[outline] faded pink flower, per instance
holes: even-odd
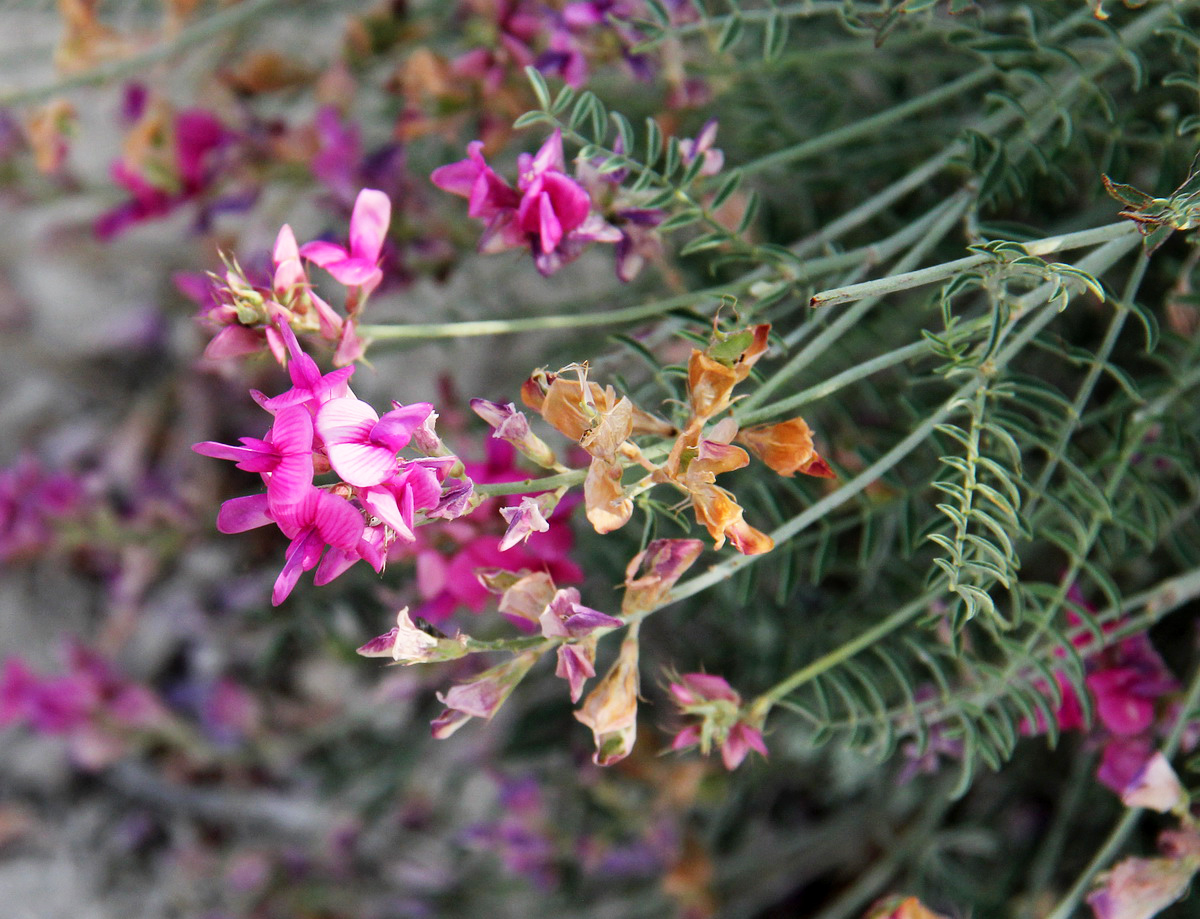
[[[678,732],[672,744],[672,750],[679,750],[698,745],[702,754],[707,755],[715,744],[721,749],[723,763],[726,769],[731,771],[739,766],[752,749],[765,757],[769,755],[759,725],[752,722],[750,713],[744,712],[740,695],[720,676],[702,673],[683,674],[669,685],[670,695],[683,714],[700,718],[699,723],[690,724]]]
[[[416,627],[409,618],[408,607],[404,607],[397,613],[397,625],[388,632],[370,641],[358,648],[356,653],[365,657],[388,657],[397,662],[409,664],[435,659],[438,639]]]
[[[1187,800],[1186,793],[1177,776],[1164,755],[1160,752],[1156,752],[1139,771],[1122,793],[1122,802],[1128,807],[1138,807],[1151,809],[1163,813],[1174,810]]]
[[[432,724],[433,736],[438,739],[444,739],[456,731],[471,718],[491,719],[537,660],[540,655],[535,651],[526,651],[501,664],[486,671],[470,682],[454,686],[443,696],[440,692],[437,697],[448,707]]]

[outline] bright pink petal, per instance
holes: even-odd
[[[351,254],[344,248],[328,241],[318,240],[307,243],[299,248],[299,254],[304,258],[324,268],[329,264],[349,258]]]
[[[363,534],[364,524],[361,512],[346,499],[327,491],[320,491],[315,518],[315,525],[323,541],[332,546],[348,551],[354,550]]]
[[[271,523],[273,519],[268,513],[268,499],[266,493],[229,499],[223,503],[217,517],[217,531],[227,534],[239,533]]]
[[[391,215],[391,201],[384,191],[364,188],[357,197],[351,218],[349,231],[350,243],[350,251],[353,256],[373,265],[378,261],[386,235]]]
[[[435,169],[430,176],[431,182],[440,189],[465,198],[470,198],[472,192],[472,188],[480,174],[480,166],[469,158],[464,160]]]
[[[305,500],[312,488],[314,469],[312,452],[300,454],[291,454],[283,457],[270,477],[268,484],[268,495],[271,512],[277,516],[288,512],[289,508],[296,506]]]
[[[370,512],[377,516],[403,540],[409,542],[415,541],[415,535],[412,530],[413,512],[411,504],[411,495],[406,491],[408,510],[406,517],[392,490],[382,487],[364,489],[360,494],[360,499]]]
[[[530,171],[535,175],[554,170],[561,172],[565,170],[565,160],[562,141],[562,134],[560,129],[556,129],[547,139],[535,155],[531,164]]]
[[[399,407],[382,415],[370,433],[371,442],[398,452],[408,445],[415,431],[429,416],[433,410],[433,405],[422,402]]]
[[[296,585],[302,572],[315,566],[325,545],[314,530],[306,530],[293,539],[287,553],[285,564],[273,587],[272,596],[272,606],[278,606],[288,597]]]
[[[323,266],[338,282],[348,287],[369,287],[373,289],[382,279],[382,272],[373,261],[369,261],[357,258],[348,258]]]
[[[272,451],[244,446],[235,446],[214,442],[202,442],[192,445],[193,451],[201,455],[234,461],[241,468],[254,472],[271,471],[278,462],[278,458]],[[263,466],[263,468],[250,468],[254,467]]]
[[[550,173],[543,177],[543,190],[549,197],[555,213],[563,228],[565,234],[582,226],[592,210],[591,200],[585,189],[572,179],[560,173]]]
[[[278,453],[282,455],[311,453],[313,446],[313,435],[314,427],[311,414],[303,407],[297,406],[278,411],[271,429],[271,441]]]
[[[379,416],[367,402],[351,397],[330,399],[319,410],[316,420],[316,429],[327,446],[342,443],[368,444],[371,432],[379,420]]]
[[[562,224],[556,215],[549,195],[544,192],[539,198],[539,223],[538,230],[543,253],[549,253],[555,250],[561,241],[564,234]]]

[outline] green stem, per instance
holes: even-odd
[[[1033,515],[1064,455],[1068,444],[1079,424],[1084,408],[1089,401],[1105,364],[1115,345],[1148,267],[1149,253],[1143,248],[1135,265],[1101,346],[1072,404],[1067,420],[1054,447],[1049,453],[1047,462],[1032,489],[1032,497],[1024,512],[1026,519],[1033,520]]]
[[[180,31],[176,37],[132,56],[104,64],[41,86],[10,90],[0,94],[0,107],[9,107],[36,103],[76,89],[117,81],[142,72],[151,65],[168,60],[195,46],[211,41],[226,32],[242,26],[274,6],[283,5],[281,0],[245,0],[240,4],[223,9]]]
[[[998,258],[991,253],[981,253],[921,269],[848,286],[819,292],[811,298],[810,305],[814,307],[828,306],[867,298],[876,297],[941,281],[978,266],[996,262]],[[1022,244],[1027,255],[1038,256],[1096,245],[1137,232],[1135,224],[1130,221],[1121,221],[1105,226],[1047,238]]]
[[[459,338],[562,329],[575,329],[632,323],[652,318],[673,309],[694,307],[703,299],[718,299],[724,295],[737,295],[752,283],[747,277],[739,281],[644,304],[599,313],[524,317],[505,319],[416,324],[375,324],[359,326],[358,331],[362,336],[378,341],[409,339]]]
[[[969,152],[967,142],[958,138],[941,151],[816,233],[791,248],[794,253],[801,255],[814,251],[865,223],[909,193],[924,185],[954,160]],[[1020,111],[1046,112],[1038,118],[1036,126],[1029,126],[1027,132],[1030,137],[1038,137],[1052,126],[1056,115],[1054,111],[1047,111],[1047,98],[1052,99],[1061,104],[1063,100],[1093,83],[1100,74],[1118,59],[1118,51],[1111,51],[1100,63],[1081,71],[1076,71],[1048,91],[1034,90],[1024,96],[1020,102]],[[1120,32],[1118,46],[1121,52],[1125,52],[1155,34],[1160,24],[1175,12],[1168,4],[1145,12]],[[990,137],[1022,119],[1018,112],[1007,108],[979,121],[973,129]],[[1087,18],[1082,10],[1059,25],[1051,34],[1056,34]]]
[[[931,348],[929,343],[923,340],[886,353],[863,363],[857,364],[838,374],[793,395],[753,411],[738,411],[745,406],[738,404],[734,413],[741,426],[756,424],[775,416],[789,413],[806,404],[823,399],[844,387],[881,371],[929,353]]]
[[[492,497],[519,494],[528,494],[553,490],[561,487],[574,485],[583,481],[586,476],[586,470],[571,470],[571,471],[540,478],[531,478],[513,482],[481,483],[474,485],[474,493],[488,497]]]
[[[821,353],[844,332],[855,325],[881,298],[867,298],[838,318],[793,356],[756,391],[743,401],[741,408],[746,411],[758,405],[806,366],[817,355]],[[919,263],[931,249],[939,243],[950,231],[969,205],[969,198],[965,192],[961,192],[942,205],[927,232],[922,235],[896,265],[897,270],[904,271],[908,266]]]
[[[1172,577],[1095,615],[1095,621],[1100,625],[1121,624],[1102,634],[1102,644],[1090,644],[1079,647],[1081,651],[1091,655],[1113,646],[1130,635],[1141,633],[1161,621],[1165,616],[1200,597],[1200,567],[1181,575]],[[961,700],[955,709],[948,708],[946,699],[935,698],[913,704],[905,703],[878,713],[880,719],[916,718],[929,725],[939,724],[961,716],[962,709],[983,710],[1008,691],[1015,680],[1036,677],[1036,672],[1030,671],[1005,671]],[[814,720],[814,726],[829,730],[853,729],[862,725],[862,719],[816,722],[808,712],[779,700],[780,705]],[[1079,625],[1065,633],[1066,643],[1074,647],[1076,642],[1093,635],[1086,625]],[[1043,654],[1051,658],[1055,652],[1055,647],[1048,647]]]
[[[990,79],[998,72],[991,65],[967,74],[949,83],[881,112],[787,148],[774,151],[749,162],[738,168],[745,176],[783,164],[791,164],[872,135],[903,119],[961,96]]]
[[[1121,818],[1096,854],[1068,892],[1048,915],[1046,919],[1068,919],[1078,906],[1096,876],[1116,855],[1135,826],[1142,813],[1142,808],[1130,808]],[[1163,755],[1169,760],[1175,755],[1192,713],[1200,702],[1200,667],[1193,678],[1172,730],[1162,749]]]

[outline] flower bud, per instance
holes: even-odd
[[[520,452],[536,464],[545,468],[553,468],[558,464],[553,451],[540,437],[533,433],[523,412],[518,411],[512,403],[502,404],[482,399],[472,399],[470,404],[475,413],[493,428],[493,437],[504,440],[511,444]]]
[[[491,719],[537,660],[540,654],[535,651],[526,651],[501,664],[486,671],[470,682],[454,686],[443,696],[440,692],[437,697],[448,707],[432,724],[433,737],[443,739],[456,731],[471,718]]]

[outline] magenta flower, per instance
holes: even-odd
[[[302,404],[315,414],[327,401],[352,395],[347,382],[354,372],[354,366],[343,367],[322,376],[315,361],[301,349],[294,333],[286,323],[279,323],[277,329],[285,344],[289,358],[288,369],[294,388],[274,397],[268,397],[256,390],[251,390],[251,395],[260,406],[274,414],[287,407]]]
[[[284,224],[277,235],[272,255],[274,270],[272,281],[273,292],[280,302],[291,307],[294,312],[306,311],[310,305],[316,315],[322,337],[328,340],[337,340],[343,332],[343,320],[330,305],[312,291],[301,258],[298,246],[291,226]]]
[[[293,590],[302,572],[310,570],[316,566],[327,545],[349,551],[356,549],[364,528],[363,516],[350,502],[328,491],[311,486],[301,501],[278,512],[276,522],[291,542],[287,551],[285,564],[275,583],[272,595],[272,605],[278,606]]]
[[[314,473],[313,456],[313,420],[307,409],[302,406],[291,406],[280,411],[264,439],[240,437],[241,447],[212,442],[203,442],[193,445],[192,449],[199,454],[216,458],[233,460],[238,468],[248,471],[269,474],[268,483],[269,504],[273,507],[284,507],[303,499],[305,491],[312,483]]]
[[[173,175],[142,174],[121,159],[112,164],[110,174],[113,181],[131,194],[132,198],[100,216],[94,224],[94,231],[101,240],[109,240],[138,223],[163,216],[205,192],[215,179],[218,171],[217,155],[235,136],[212,113],[199,109],[189,109],[175,114],[172,125],[174,141],[173,160]]]
[[[487,225],[479,244],[479,251],[488,253],[529,246],[539,272],[547,276],[578,256],[586,243],[591,241],[618,242],[621,234],[594,212],[589,194],[578,182],[566,175],[561,132],[557,129],[534,155],[521,154],[518,160],[518,185],[515,191],[489,167],[482,156],[482,142],[474,141],[468,147],[468,159],[434,170],[430,180],[441,189],[469,199],[468,216],[486,221]]]
[[[391,215],[391,204],[386,192],[365,188],[359,193],[351,216],[349,234],[349,249],[324,241],[314,241],[301,246],[298,254],[328,271],[334,278],[347,287],[358,287],[368,294],[378,286],[383,276],[378,266]]]
[[[397,454],[408,445],[415,431],[434,409],[430,403],[417,403],[404,407],[399,406],[381,417],[366,403],[352,397],[330,399],[321,407],[317,416],[317,429],[324,443],[330,465],[343,480],[355,486],[378,486],[396,472],[398,467]]]

